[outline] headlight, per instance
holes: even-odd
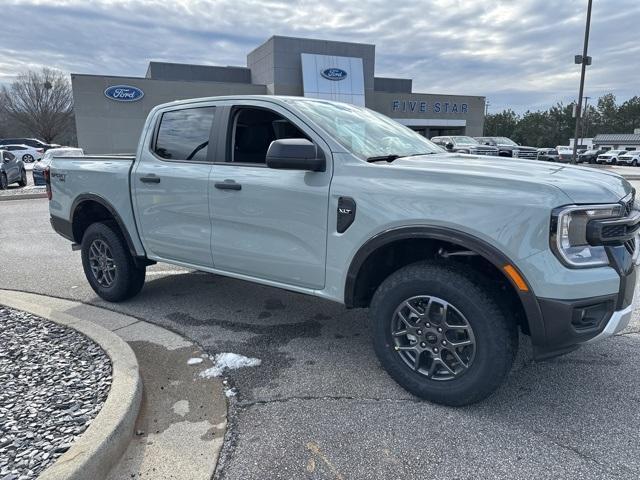
[[[566,265],[572,268],[582,268],[608,265],[609,261],[604,246],[591,246],[587,240],[587,225],[590,220],[608,218],[614,218],[622,216],[623,208],[619,203],[610,205],[599,205],[562,207],[553,211],[551,227],[551,247],[558,258]]]

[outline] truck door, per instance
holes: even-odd
[[[213,233],[212,249],[215,268],[272,281],[309,288],[324,288],[329,190],[332,171],[331,152],[324,142],[307,126],[285,109],[270,102],[238,102],[226,109],[228,122],[218,142],[219,156],[226,161],[214,163],[211,180],[210,209],[212,215]],[[326,172],[317,172],[270,169],[265,164],[266,153],[271,141],[284,138],[307,138],[324,150],[327,163]]]
[[[140,236],[149,257],[153,259],[175,261],[195,266],[211,267],[213,263],[211,252],[211,222],[209,212],[208,186],[213,157],[209,144],[216,108],[212,105],[196,106],[192,105],[176,106],[159,112],[145,134],[138,160],[131,177],[133,199]]]

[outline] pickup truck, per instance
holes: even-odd
[[[640,219],[632,186],[622,177],[593,169],[516,159],[448,153],[417,133],[367,108],[317,99],[269,96],[238,96],[179,101],[154,107],[147,118],[135,156],[55,157],[46,173],[52,227],[80,249],[87,280],[98,295],[111,302],[123,301],[141,292],[148,264],[164,262],[320,297],[343,304],[348,308],[369,308],[374,349],[383,367],[399,384],[417,396],[454,407],[479,401],[498,389],[510,370],[522,332],[531,337],[535,359],[544,359],[611,336],[625,328],[632,315]]]
[[[525,159],[532,160],[537,158],[537,148],[528,146],[523,146],[506,137],[475,137],[481,144],[489,146],[497,147],[499,151],[499,156],[508,157],[514,157]]]

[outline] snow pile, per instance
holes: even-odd
[[[212,357],[214,364],[214,366],[201,372],[199,376],[206,378],[217,377],[221,375],[225,369],[231,370],[246,367],[252,367],[261,365],[261,359],[247,357],[233,353],[220,353]]]
[[[199,364],[203,362],[203,360],[204,359],[195,357],[196,358],[189,358],[187,362],[188,365],[194,365]]]

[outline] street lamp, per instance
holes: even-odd
[[[592,59],[587,55],[592,5],[592,0],[588,0],[587,13],[583,51],[582,55],[576,55],[574,60],[575,64],[581,64],[581,75],[578,101],[576,107],[576,120],[573,150],[572,163],[577,163],[577,145],[580,129],[580,125],[582,113],[582,103],[584,88],[585,75],[587,65],[591,65]]]

